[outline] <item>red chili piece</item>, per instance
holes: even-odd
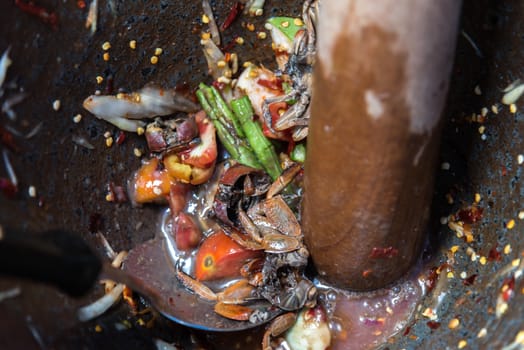
[[[16,185],[14,184],[9,180],[5,178],[0,178],[0,189],[7,198],[12,199],[17,195],[18,189]]]
[[[435,287],[438,277],[437,270],[439,269],[436,267],[432,267],[429,272],[428,276],[425,281],[424,283],[426,286],[429,292]]]
[[[212,84],[212,86],[216,88],[217,90],[221,91],[225,88],[225,84],[217,81],[213,81]]]
[[[224,52],[228,52],[232,50],[236,45],[237,43],[236,41],[239,36],[237,35],[235,35],[231,41],[230,41],[224,46],[220,49]]]
[[[380,248],[376,247],[372,248],[372,251],[369,257],[373,259],[386,258],[390,258],[395,257],[399,253],[398,249],[394,248],[390,246],[391,247]]]
[[[474,274],[469,277],[463,280],[463,284],[466,286],[469,286],[473,284],[477,276],[477,274]]]
[[[432,321],[428,321],[427,324],[428,327],[433,330],[437,329],[441,326],[440,322]]]
[[[4,145],[12,151],[14,152],[18,152],[19,148],[17,144],[15,143],[14,139],[13,134],[6,129],[0,125],[0,143]]]
[[[34,2],[30,1],[26,3],[21,0],[15,0],[15,5],[21,9],[22,11],[39,18],[45,23],[50,25],[54,30],[58,29],[58,18],[55,12],[51,12],[44,8],[35,4]]]
[[[374,270],[368,269],[366,271],[365,269],[362,273],[362,276],[365,278],[369,277],[373,271]]]
[[[468,208],[462,209],[457,213],[458,218],[462,221],[467,224],[472,224],[477,222],[481,220],[483,215],[483,208],[473,206]]]
[[[223,31],[230,27],[231,25],[238,16],[241,11],[243,7],[242,3],[240,2],[236,2],[232,7],[228,15],[224,21],[220,28],[222,32]]]
[[[282,91],[283,87],[282,88],[283,83],[282,79],[277,79],[279,78],[270,80],[266,79],[259,79],[257,80],[257,84],[258,84],[272,90]]]
[[[121,145],[125,140],[126,138],[126,134],[122,131],[120,131],[117,137],[116,141],[117,145]]]
[[[502,257],[501,258],[501,253],[497,250],[497,246],[493,246],[495,247],[491,248],[488,254],[488,260],[491,261],[501,261]]]
[[[502,297],[505,302],[508,302],[513,295],[513,293],[515,285],[515,278],[513,277],[509,277],[511,278],[508,278],[504,281],[503,286]]]
[[[114,202],[119,203],[123,203],[127,202],[127,196],[124,188],[125,187],[116,185],[114,182],[110,182],[108,186],[110,191],[113,196]]]

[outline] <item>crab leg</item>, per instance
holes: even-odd
[[[283,172],[271,185],[266,194],[266,198],[269,199],[273,197],[277,194],[281,192],[295,177],[302,169],[302,165],[299,163],[293,163],[290,167],[286,168]]]
[[[189,289],[197,294],[204,299],[211,301],[217,301],[218,297],[216,293],[202,283],[194,279],[185,273],[177,267],[176,270],[176,275],[177,279],[181,282],[183,286]]]

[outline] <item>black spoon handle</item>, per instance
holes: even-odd
[[[0,227],[0,275],[7,275],[32,279],[33,280],[52,284],[71,296],[80,296],[86,293],[96,282],[102,267],[102,262],[81,237],[62,230],[53,230],[37,234],[14,230]]]

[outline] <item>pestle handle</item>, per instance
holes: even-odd
[[[5,275],[26,278],[41,282],[52,284],[71,296],[80,296],[89,291],[96,281],[102,268],[101,260],[97,256],[80,236],[61,230],[53,230],[37,234],[0,227],[0,276]]]
[[[313,91],[304,184],[305,188],[302,222],[305,239],[317,270],[325,281],[338,287],[356,290],[371,290],[384,287],[404,275],[418,258],[426,229],[433,189],[433,182],[440,139],[441,117],[448,88],[456,41],[461,1],[451,0],[432,1],[428,0],[324,0],[320,9],[318,29],[317,58],[314,70]]]

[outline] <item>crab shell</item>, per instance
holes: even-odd
[[[195,262],[195,276],[198,281],[206,281],[229,277],[239,277],[241,267],[248,261],[262,256],[263,252],[245,249],[229,237],[222,231],[218,231],[205,239],[197,252]]]

